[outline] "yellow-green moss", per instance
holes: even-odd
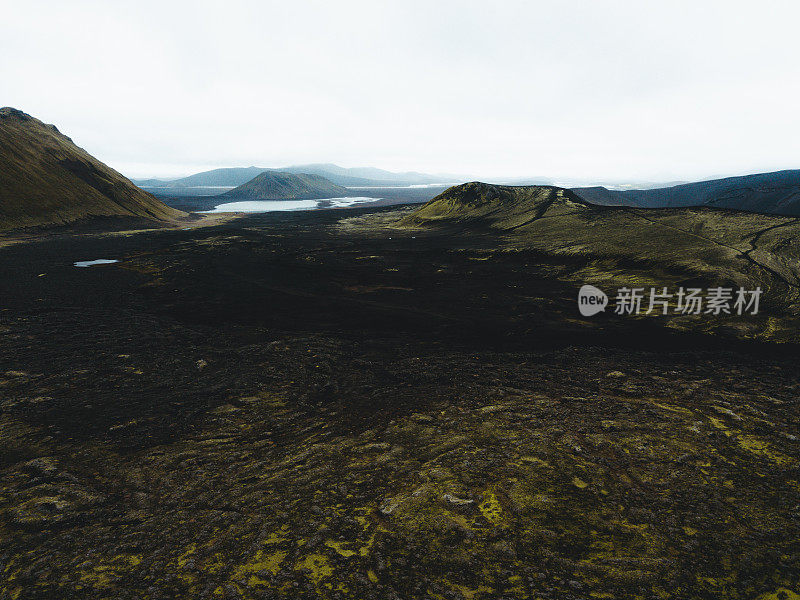
[[[503,509],[495,493],[491,492],[485,492],[483,501],[479,505],[479,510],[486,520],[494,524],[502,523],[503,517]]]
[[[738,444],[747,451],[768,459],[780,466],[787,466],[796,463],[796,460],[786,455],[772,449],[769,443],[762,438],[752,435],[742,435],[738,437]]]
[[[131,571],[142,562],[141,555],[135,554],[118,554],[106,563],[102,563],[80,572],[80,581],[84,584],[93,587],[108,587],[111,583],[112,579]]]
[[[800,600],[800,594],[785,588],[780,588],[772,592],[769,592],[759,595],[756,600]]]
[[[346,558],[355,555],[356,553],[355,551],[348,549],[344,547],[344,543],[331,540],[327,540],[325,543],[326,546],[332,549],[342,556]]]
[[[232,579],[236,581],[246,580],[249,586],[268,583],[256,574],[265,571],[276,574],[287,554],[285,551],[276,551],[270,552],[265,549],[261,549],[247,562],[234,568]]]
[[[576,487],[580,489],[585,489],[589,484],[584,481],[580,478],[576,476],[572,478],[572,484]]]
[[[297,562],[295,569],[308,571],[308,576],[315,584],[319,584],[322,580],[332,575],[334,570],[327,557],[322,554],[317,553],[309,555]]]

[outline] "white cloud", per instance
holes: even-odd
[[[54,123],[93,154],[130,175],[166,175],[225,165],[279,165],[311,161],[462,173],[478,176],[529,175],[647,179],[679,179],[800,166],[800,116],[795,107],[800,87],[796,62],[800,54],[800,40],[794,30],[800,11],[795,2],[683,1],[454,2],[450,1],[342,2],[281,1],[165,2],[29,2],[6,5],[0,27],[0,51],[4,57],[0,85],[1,101]]]

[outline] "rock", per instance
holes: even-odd
[[[423,477],[436,481],[447,481],[455,479],[454,475],[449,469],[437,467],[422,473]]]
[[[452,504],[459,506],[463,506],[473,504],[475,500],[467,499],[462,499],[446,492],[443,497],[444,500]]]
[[[576,580],[570,580],[566,583],[571,589],[576,590],[581,590],[584,586],[582,583]]]
[[[621,372],[623,371],[615,371],[607,372],[606,377],[611,378],[621,378],[625,377],[625,373]]]
[[[390,515],[400,505],[400,501],[396,499],[392,498],[386,498],[381,504],[379,508],[380,512],[385,515]]]
[[[411,420],[417,422],[431,422],[435,419],[430,415],[419,413],[413,413],[410,417]]]
[[[9,512],[11,522],[16,526],[31,527],[51,526],[74,516],[80,512],[88,510],[107,500],[104,496],[84,487],[72,484],[54,485],[45,484],[29,488],[16,496],[16,502]]]
[[[370,443],[360,447],[361,448],[356,448],[356,451],[363,452],[382,452],[387,450],[391,448],[391,445],[389,443],[381,442],[376,442],[374,443]]]
[[[58,472],[58,467],[55,458],[51,457],[40,457],[26,462],[21,465],[22,469],[32,474],[39,476],[52,477]]]
[[[737,421],[741,421],[742,417],[733,411],[727,408],[719,406],[712,406],[713,409],[719,413],[726,415]]]

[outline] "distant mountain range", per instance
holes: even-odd
[[[0,230],[69,223],[100,217],[145,219],[151,221],[172,221],[186,214],[168,207],[153,196],[137,187],[133,183],[74,144],[70,138],[60,133],[56,127],[45,123],[17,109],[0,107]]]
[[[601,186],[569,186],[581,199],[595,204],[613,206],[630,206],[652,208],[666,207],[709,206],[769,214],[800,215],[800,169],[733,177],[691,183],[661,184],[652,183],[608,184]],[[456,182],[459,178],[453,175],[435,175],[416,172],[397,173],[371,167],[345,168],[329,163],[288,166],[280,169],[258,167],[222,168],[203,172],[182,178],[169,180],[151,179],[133,181],[138,185],[162,195],[193,193],[191,188],[220,188],[241,186],[264,172],[315,175],[325,178],[333,185],[344,187],[381,187],[427,185]],[[552,181],[544,177],[528,177],[507,180],[503,183],[514,185],[553,185]]]
[[[158,188],[162,187],[171,188],[196,187],[234,187],[247,182],[266,170],[258,167],[241,167],[239,168],[223,168],[202,172],[178,179],[131,179],[134,183],[143,188]]]
[[[574,193],[587,202],[608,206],[627,206],[647,208],[666,208],[704,206],[746,211],[759,213],[796,216],[800,214],[800,170],[785,170],[775,172],[718,179],[652,189],[621,190],[612,190],[602,187],[571,188]]]
[[[257,175],[268,171],[312,175],[318,175],[327,179],[333,184],[348,187],[381,187],[401,185],[420,185],[440,183],[453,183],[460,179],[454,175],[434,175],[411,171],[400,173],[367,167],[347,168],[328,163],[296,165],[278,168],[258,167],[238,167],[215,169],[176,179],[133,179],[135,184],[145,188],[227,187],[235,187],[247,182]]]
[[[171,208],[77,146],[57,129],[21,111],[7,107],[0,109],[0,230],[45,225],[63,224],[98,217],[121,217],[146,219],[152,221],[172,221],[186,214]],[[141,186],[158,191],[162,197],[185,195],[194,196],[193,188],[205,188],[218,198],[260,200],[329,198],[360,195],[346,188],[363,187],[421,186],[447,183],[457,177],[413,172],[396,173],[370,167],[345,168],[332,164],[305,164],[278,169],[254,167],[216,169],[173,180],[135,180]],[[570,198],[597,205],[650,208],[709,207],[766,214],[800,216],[800,170],[780,171],[658,187],[640,182],[641,189],[610,189],[604,186],[570,187]],[[502,193],[512,199],[522,199],[510,186],[493,186],[487,194]],[[516,183],[545,183],[543,176],[512,181]],[[457,188],[469,196],[471,188]],[[376,192],[382,197],[392,191]]]
[[[609,206],[627,206],[647,208],[663,208],[705,206],[769,214],[800,216],[800,170],[786,170],[776,172],[724,178],[691,183],[659,184],[642,182],[634,184],[610,184],[606,186],[568,187],[582,200],[595,204]],[[325,178],[333,185],[344,187],[379,187],[429,185],[436,183],[447,183],[447,177],[413,172],[395,173],[373,168],[345,168],[330,164],[310,164],[287,167],[279,170],[256,167],[217,169],[174,180],[135,180],[138,184],[163,196],[208,194],[209,190],[200,192],[192,189],[208,188],[213,195],[218,192],[212,188],[236,187],[245,184],[261,173],[285,173],[315,175]],[[514,185],[548,185],[553,183],[543,176],[507,180],[503,183]],[[347,195],[347,191],[338,190],[334,195]]]
[[[145,188],[227,187],[233,187],[241,185],[263,172],[278,172],[317,175],[325,178],[336,185],[348,187],[377,187],[407,185],[420,185],[440,183],[452,183],[458,181],[459,177],[452,175],[436,175],[413,172],[397,173],[371,167],[355,168],[346,168],[327,163],[296,165],[281,168],[249,167],[215,169],[176,179],[133,179],[136,184]]]
[[[334,184],[326,178],[318,175],[301,173],[297,174],[284,172],[267,171],[259,174],[251,180],[219,196],[233,200],[271,200],[294,199],[311,199],[330,198],[346,196],[349,192],[346,188]]]

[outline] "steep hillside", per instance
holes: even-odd
[[[295,174],[280,172],[268,171],[262,173],[246,183],[220,196],[231,199],[252,200],[308,199],[340,197],[346,196],[349,191],[345,188],[334,184],[321,176],[310,174]]]
[[[651,208],[706,206],[761,213],[800,216],[800,170],[786,170],[776,172],[726,178],[679,185],[664,188],[617,191],[601,187],[573,188],[573,192],[586,201],[601,205],[614,206],[633,206]]]
[[[157,221],[171,221],[186,214],[167,206],[137,187],[127,179],[74,144],[71,139],[60,133],[55,126],[46,124],[21,111],[8,107],[0,109],[0,230],[46,225],[64,224],[96,217],[131,217]]]

